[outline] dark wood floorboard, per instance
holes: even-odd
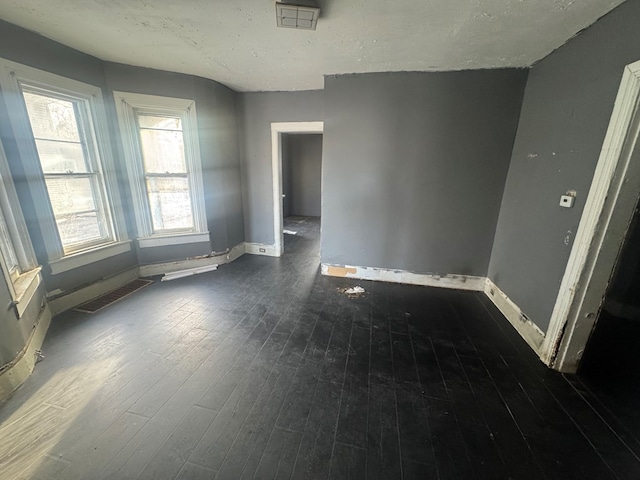
[[[319,219],[295,217],[286,220],[286,228],[299,233],[285,236],[285,255],[280,259],[246,255],[216,271],[168,282],[158,282],[94,314],[67,312],[55,317],[43,347],[45,357],[25,384],[0,406],[0,480],[142,479],[460,479],[640,479],[640,401],[636,344],[626,340],[631,353],[624,355],[602,335],[622,330],[631,338],[632,326],[605,326],[600,335],[601,353],[590,351],[580,376],[563,376],[547,369],[488,299],[480,293],[323,277],[319,273]],[[363,286],[366,294],[352,299],[340,290],[355,285]],[[610,374],[620,365],[627,366],[620,375]]]

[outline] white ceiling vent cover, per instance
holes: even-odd
[[[276,2],[276,7],[277,27],[315,30],[319,16],[320,9],[313,1],[297,0],[297,3],[286,3]]]

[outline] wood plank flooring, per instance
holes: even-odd
[[[638,430],[623,428],[615,411],[594,400],[580,377],[565,377],[545,368],[491,303],[479,293],[321,277],[319,273],[319,221],[299,217],[288,219],[285,227],[299,234],[286,236],[286,254],[279,259],[246,255],[216,271],[168,282],[159,282],[93,315],[70,311],[55,318],[42,350],[45,356],[30,379],[0,408],[0,479],[34,479],[362,479],[640,479]],[[367,291],[360,298],[349,298],[338,290],[357,284]]]

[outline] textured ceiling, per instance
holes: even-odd
[[[508,67],[527,67],[548,54],[625,0],[319,0],[322,11],[316,32],[276,28],[275,0],[0,0],[0,18],[105,60],[191,74],[213,79],[241,91],[322,89],[324,74],[400,71],[436,71]]]

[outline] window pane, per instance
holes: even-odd
[[[112,240],[114,232],[110,220],[109,212],[104,209],[108,205],[100,173],[100,153],[93,143],[93,100],[85,95],[74,96],[47,91],[24,82],[21,87],[42,170],[62,248],[65,254],[78,250],[84,245],[91,246]],[[60,255],[58,239],[52,239],[52,247],[48,248],[48,253]]]
[[[63,100],[29,92],[25,92],[24,97],[33,132],[36,138],[55,139],[79,142],[80,138],[77,125],[75,112],[73,103],[71,101]]]
[[[138,115],[139,124],[140,128],[162,129],[175,130],[182,130],[181,117],[152,116],[154,115]]]
[[[146,183],[154,231],[173,230],[188,230],[193,229],[193,220],[189,187],[187,178],[160,178],[155,177],[147,179]]]
[[[140,133],[142,148],[142,152],[144,167],[146,173],[186,173],[186,166],[182,131],[150,130],[141,128]]]
[[[87,211],[96,209],[91,182],[90,178],[47,178],[46,182],[49,195],[55,216]]]
[[[97,212],[88,212],[80,214],[73,214],[57,217],[56,220],[63,245],[67,248],[72,246],[89,242],[93,240],[98,240],[104,237],[101,232],[101,223],[99,218]]]
[[[70,143],[47,140],[36,140],[36,144],[42,168],[44,173],[83,173],[88,171],[86,167],[82,145],[78,143]]]

